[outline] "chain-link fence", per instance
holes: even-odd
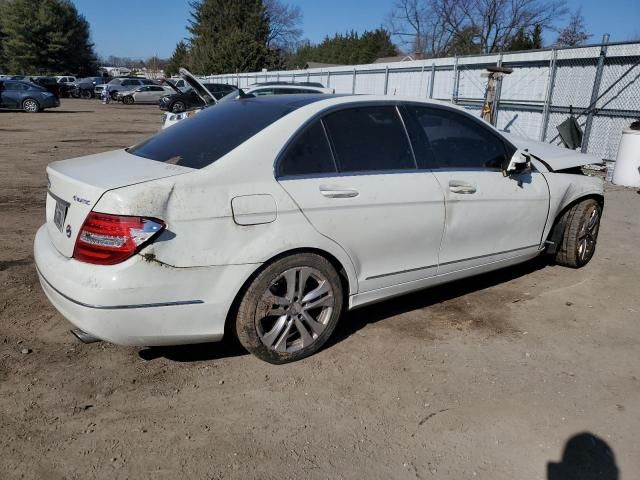
[[[394,63],[331,67],[303,70],[211,75],[207,79],[246,87],[254,83],[270,81],[303,82],[319,82],[339,93],[394,95],[440,100],[461,105],[480,116],[484,103],[487,79],[483,74],[488,66],[500,66],[513,69],[512,73],[502,78],[496,87],[497,127],[518,135],[558,144],[562,143],[556,127],[573,114],[584,133],[581,150],[608,160],[615,159],[622,131],[634,120],[640,118],[640,41],[561,49],[549,49],[521,52],[507,52],[499,54],[454,57]]]

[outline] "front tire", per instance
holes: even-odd
[[[589,263],[595,252],[602,211],[601,205],[595,199],[587,199],[576,204],[566,211],[561,220],[564,224],[564,231],[555,258],[556,263],[565,266],[575,268],[579,268]]]
[[[134,103],[134,98],[131,96],[125,96],[122,100],[123,104],[130,105]]]
[[[86,89],[80,91],[80,97],[83,99],[91,99],[92,97],[93,96],[91,91]]]
[[[23,111],[27,112],[28,113],[36,113],[40,110],[40,106],[36,100],[29,98],[28,98],[23,101],[22,106]]]
[[[245,292],[239,305],[236,320],[236,333],[241,344],[250,352],[262,360],[274,364],[282,364],[296,361],[316,353],[328,340],[335,329],[343,308],[343,296],[342,283],[336,270],[328,260],[319,255],[305,253],[292,255],[280,259],[267,266],[251,283]]]

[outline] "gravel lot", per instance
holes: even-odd
[[[563,480],[562,469],[585,469],[603,479],[632,479],[640,477],[640,253],[640,196],[635,190],[609,187],[599,245],[593,262],[578,271],[536,262],[407,296],[350,313],[339,326],[335,341],[316,356],[292,365],[271,366],[245,353],[232,342],[189,347],[154,349],[120,347],[103,343],[82,345],[69,334],[70,325],[51,307],[41,291],[33,264],[32,243],[35,230],[44,221],[45,169],[47,162],[128,146],[160,129],[160,111],[152,106],[103,105],[96,101],[64,100],[61,108],[38,114],[0,112],[0,473],[1,478],[88,479],[262,478],[535,479]],[[570,443],[565,462],[560,465],[568,440],[587,432]]]

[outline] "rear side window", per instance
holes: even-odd
[[[477,169],[501,169],[507,154],[504,141],[491,131],[478,122],[462,113],[441,109],[408,105],[407,110],[421,130],[420,135],[412,136],[412,141],[420,142],[415,149],[417,156],[427,155],[429,160],[425,162],[423,158],[418,159],[419,165],[429,168],[440,169],[470,168]]]
[[[329,173],[335,173],[336,170],[331,151],[328,141],[321,123],[318,121],[308,128],[299,136],[294,141],[287,149],[284,154],[279,163],[278,172],[278,176],[307,175]]]
[[[356,172],[398,170],[408,170],[416,168],[407,136],[395,106],[377,106],[375,107],[362,107],[343,110],[327,115],[324,119],[327,132],[333,144],[337,162],[340,172]]]
[[[197,115],[161,131],[152,137],[128,150],[131,154],[154,160],[198,169],[208,166],[274,122],[295,110],[315,100],[308,98],[287,102],[277,101],[279,97],[268,97],[260,99],[249,98],[238,101],[223,102],[205,109]]]

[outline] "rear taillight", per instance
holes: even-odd
[[[121,262],[130,257],[146,244],[151,241],[165,228],[165,224],[160,220],[133,216],[122,216],[91,212],[87,217],[80,231],[76,241],[73,257],[78,260],[88,263],[104,265],[112,265]]]

